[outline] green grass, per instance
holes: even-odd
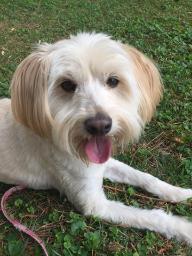
[[[188,0],[178,1],[164,0],[132,0],[128,1],[122,0],[87,1],[73,0],[69,1],[59,0],[16,0],[0,0],[0,97],[8,96],[10,79],[16,67],[23,58],[28,55],[33,44],[41,41],[51,42],[66,37],[70,34],[80,31],[90,31],[105,32],[122,41],[131,44],[141,50],[157,62],[161,71],[165,87],[165,93],[155,118],[145,130],[139,144],[132,145],[126,153],[127,154],[116,156],[123,161],[142,170],[146,170],[164,180],[173,184],[185,187],[192,187],[192,124],[191,120],[192,114],[192,85],[190,81],[192,66],[192,30],[190,22],[192,2]],[[61,198],[56,191],[35,191],[29,190],[16,195],[10,200],[9,207],[11,213],[37,232],[45,242],[51,256],[66,255],[114,255],[118,256],[171,255],[192,255],[192,250],[187,246],[174,240],[168,240],[158,234],[153,232],[124,228],[92,218],[86,218],[78,214],[65,198]],[[112,184],[106,181],[106,192],[109,198],[122,201],[128,204],[146,208],[161,208],[179,215],[186,216],[192,219],[191,202],[183,204],[176,204],[166,203],[159,200],[141,190],[127,186]],[[33,255],[38,256],[42,255],[40,248],[31,240],[11,227],[1,214],[0,219],[0,255],[4,256],[8,255],[12,256]],[[9,186],[0,184],[0,196],[4,193]]]

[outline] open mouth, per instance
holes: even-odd
[[[103,163],[107,161],[111,155],[112,147],[112,143],[111,138],[103,135],[104,136],[94,136],[92,137],[88,140],[87,141],[85,145],[85,152],[87,157],[90,162],[99,164]]]

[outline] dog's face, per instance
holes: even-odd
[[[46,44],[41,45],[19,65],[14,75],[11,86],[12,106],[12,110],[16,120],[28,127],[41,136],[51,138],[54,143],[62,150],[67,152],[87,162],[102,163],[106,161],[111,156],[112,148],[122,147],[127,143],[138,138],[145,123],[150,120],[161,96],[162,88],[159,74],[156,68],[152,62],[140,52],[133,48],[112,40],[104,34],[94,34],[82,33],[69,39],[60,41],[52,45]]]

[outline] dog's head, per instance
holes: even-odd
[[[111,154],[112,148],[119,146],[123,147],[126,143],[138,138],[145,124],[149,122],[160,99],[162,91],[161,79],[158,71],[153,62],[136,49],[120,42],[114,41],[104,34],[96,34],[82,33],[68,39],[57,42],[53,44],[42,44],[19,65],[13,77],[11,88],[12,106],[12,110],[16,120],[31,129],[37,134],[43,137],[47,137],[61,149],[87,162],[103,163],[108,159]]]

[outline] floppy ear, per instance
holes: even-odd
[[[17,121],[31,129],[37,134],[44,137],[50,137],[51,120],[52,120],[50,112],[48,105],[47,90],[47,86],[49,70],[49,61],[44,50],[40,51],[36,51],[23,60],[16,70],[13,77],[11,85],[11,101],[12,111],[14,116]]]
[[[163,87],[160,75],[158,70],[154,63],[142,53],[140,52],[136,49],[127,45],[123,45],[123,47],[128,54],[131,59],[133,63],[133,70],[137,83],[139,89],[140,97],[140,101],[139,110],[141,117],[144,122],[145,123],[150,121],[161,98],[163,90]]]

